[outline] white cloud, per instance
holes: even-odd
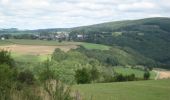
[[[118,7],[119,10],[126,11],[141,11],[142,9],[142,11],[154,9],[156,8],[156,5],[154,3],[150,2],[133,2],[135,3],[124,4],[120,4]]]
[[[104,22],[116,20],[130,19],[134,19],[148,17],[158,17],[162,16],[169,17],[170,15],[170,5],[169,0],[0,0],[0,28],[5,28],[16,27],[22,29],[30,29],[45,28],[66,27],[70,27],[86,25]]]

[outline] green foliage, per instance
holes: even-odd
[[[56,79],[57,77],[54,71],[50,66],[51,64],[49,60],[48,60],[43,63],[42,70],[40,70],[38,74],[39,74],[39,80],[45,82],[47,80],[52,79]]]
[[[144,79],[147,80],[150,78],[150,74],[149,71],[146,71],[143,76]]]
[[[75,78],[77,83],[80,84],[90,83],[90,80],[91,82],[89,71],[85,68],[80,69],[76,70]]]
[[[33,84],[35,80],[34,76],[32,72],[28,70],[26,70],[24,71],[19,73],[18,76],[17,80],[22,83],[25,83],[29,85]]]
[[[56,49],[55,49],[54,53],[52,55],[52,59],[56,61],[61,61],[65,59],[66,59],[66,57],[65,52],[58,48]]]
[[[91,43],[96,43],[109,45],[115,47],[115,45],[123,48],[125,47],[126,48],[122,50],[128,53],[129,47],[134,52],[130,51],[130,53],[136,54],[136,55],[137,61],[147,66],[160,67],[169,68],[169,63],[170,55],[169,50],[170,52],[169,40],[170,36],[169,32],[170,32],[169,28],[170,24],[170,18],[149,18],[145,19],[137,20],[125,21],[121,21],[105,23],[94,25],[81,27],[75,28],[72,31],[70,35],[75,41],[82,41],[77,39],[75,36],[77,34],[82,34],[87,37],[83,41]],[[137,56],[141,55],[138,57]]]
[[[1,50],[0,53],[0,64],[6,64],[10,66],[10,67],[14,67],[15,65],[14,61],[11,57],[10,52],[3,50]]]
[[[14,76],[13,78],[14,72],[12,69],[11,70],[9,66],[5,65],[0,65],[0,96],[1,100],[5,100],[5,99],[9,100],[7,99],[9,94],[10,90],[12,87],[14,80]]]
[[[129,81],[133,81],[138,79],[137,78],[136,79],[135,74],[128,75],[124,76],[121,74],[116,74],[114,77],[114,81],[117,82]]]
[[[38,73],[39,77],[37,78],[35,78],[35,73],[34,75],[31,71],[27,70],[22,71],[18,74],[16,69],[20,67],[12,67],[8,65],[7,65],[10,59],[8,59],[6,58],[10,58],[10,54],[8,55],[2,56],[4,53],[6,51],[1,51],[2,53],[0,53],[3,58],[8,60],[1,60],[2,63],[3,61],[3,65],[0,65],[0,100],[77,100],[77,97],[75,97],[71,94],[74,92],[72,92],[70,87],[65,85],[60,82],[59,81],[56,76],[55,71],[51,66],[52,64],[50,60],[48,60],[41,64],[44,66],[41,66],[42,70]],[[40,79],[40,84],[39,82]]]
[[[90,71],[89,73],[90,75],[90,79],[93,81],[97,80],[98,78],[99,80],[100,74],[98,70],[95,66],[93,66]]]
[[[145,58],[145,57],[141,55],[136,52],[129,49],[130,50],[125,51],[124,48],[119,47],[115,47],[111,48],[108,50],[89,50],[83,47],[80,47],[75,50],[78,51],[84,54],[88,57],[91,58],[96,59],[102,63],[105,64],[113,66],[122,65],[124,66],[129,65],[133,66],[138,65],[150,65],[154,62],[148,58]]]
[[[17,71],[14,66],[14,62],[10,55],[10,53],[6,51],[2,50],[1,52],[0,50],[0,99],[3,100],[11,100],[10,95],[10,91],[14,84],[16,80],[17,76]]]

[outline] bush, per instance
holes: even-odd
[[[150,78],[150,74],[149,71],[147,71],[145,72],[143,78],[144,76],[144,80],[148,80]]]
[[[33,84],[35,79],[34,76],[31,71],[27,70],[26,71],[20,72],[17,79],[18,79],[19,82],[28,84],[29,85]]]
[[[5,64],[11,66],[9,67],[14,67],[15,64],[13,59],[11,57],[10,52],[4,50],[0,50],[0,64]]]
[[[78,100],[75,98],[73,98],[75,97],[71,95],[71,88],[65,85],[59,81],[57,80],[46,80],[46,82],[44,84],[44,89],[48,94],[49,100]]]
[[[89,71],[85,68],[80,69],[76,70],[75,78],[77,83],[80,84],[90,83],[90,80],[91,82]]]

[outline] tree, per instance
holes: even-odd
[[[115,77],[115,81],[120,82],[126,81],[126,78],[121,74],[117,74]]]
[[[48,81],[46,80],[56,79],[55,71],[51,68],[51,62],[48,60],[44,62],[42,67],[43,67],[39,74],[39,77],[40,81]]]
[[[94,65],[90,71],[91,80],[94,81],[98,79],[99,78],[99,74],[100,74],[96,67]]]
[[[53,53],[51,58],[54,60],[59,62],[66,59],[66,53],[60,49],[58,48],[56,49],[55,50]]]
[[[143,78],[144,76],[144,80],[148,80],[150,78],[150,74],[149,71],[147,71],[145,72]]]
[[[118,65],[116,61],[111,57],[107,57],[106,62],[106,63],[111,65],[114,66]]]
[[[91,79],[90,81],[90,76],[89,71],[85,68],[80,69],[76,70],[75,78],[78,84],[81,84],[90,83]]]
[[[149,71],[152,71],[153,69],[154,68],[150,66],[148,67]]]
[[[130,74],[132,75],[127,75],[126,78],[127,81],[134,81],[136,79],[135,74]]]

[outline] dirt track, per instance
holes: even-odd
[[[23,54],[29,54],[38,55],[42,55],[51,54],[55,49],[56,48],[60,48],[62,50],[67,52],[68,51],[71,49],[77,48],[77,46],[75,45],[71,45],[63,46],[65,45],[61,46],[44,46],[30,45],[9,45],[7,46],[0,46],[0,49],[9,50],[9,51],[18,53]]]
[[[154,71],[157,73],[157,77],[155,78],[156,80],[159,79],[165,79],[170,78],[170,71]]]
[[[159,71],[159,75],[158,79],[170,78],[170,71]]]

